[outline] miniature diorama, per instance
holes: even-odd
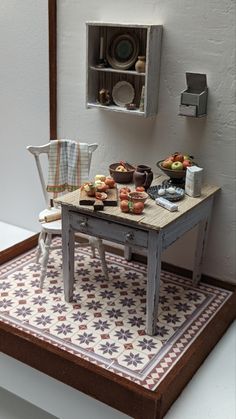
[[[186,16],[180,13],[167,20],[162,70],[162,111],[156,120],[143,120],[135,118],[153,118],[157,116],[161,60],[162,24],[135,23],[136,14],[130,4],[122,22],[131,17],[133,23],[105,22],[86,22],[86,47],[77,42],[85,39],[85,26],[80,25],[88,11],[70,20],[72,26],[63,26],[62,43],[69,50],[64,58],[64,47],[57,60],[56,26],[49,29],[50,111],[50,140],[47,144],[27,147],[34,159],[45,202],[43,210],[34,218],[37,233],[16,250],[15,246],[3,255],[4,261],[0,268],[0,350],[126,414],[137,419],[162,418],[235,317],[236,292],[231,284],[223,285],[227,278],[231,248],[219,247],[216,238],[227,232],[219,224],[219,210],[211,227],[211,219],[215,204],[221,205],[231,186],[218,197],[220,187],[207,183],[212,179],[231,179],[227,168],[217,160],[217,173],[213,164],[227,141],[223,124],[212,115],[208,120],[197,120],[207,115],[208,86],[206,74],[187,72],[179,103],[179,115],[196,119],[176,117],[170,110],[176,97],[176,81],[185,65],[192,60],[191,52],[205,38],[193,40],[185,29]],[[69,87],[77,86],[69,107],[65,106],[65,122],[57,123],[57,64],[61,66],[59,75],[67,81],[64,62],[73,67]],[[14,194],[15,214],[24,218],[41,205],[32,175],[28,187],[14,189],[21,199]],[[78,47],[87,54],[85,78],[78,83],[78,60],[68,62],[67,58],[75,53],[78,59]],[[83,109],[79,120],[70,125],[86,84],[86,107],[94,110]],[[164,10],[159,11],[149,4],[143,4],[148,22],[166,15]],[[80,142],[68,139],[51,140],[64,132],[65,126],[77,134]],[[205,45],[219,58],[212,29]],[[51,21],[56,24],[56,0],[49,1]],[[192,64],[201,71],[202,55],[197,50]],[[206,276],[215,272],[222,260],[226,261],[220,273],[223,279]],[[223,95],[213,85],[215,103],[221,102]],[[207,154],[217,142],[219,149],[210,160]],[[203,59],[212,59],[212,52],[205,49]],[[116,16],[109,7],[103,10],[108,17]],[[221,78],[226,72],[219,71],[217,83],[221,84]],[[208,248],[206,237],[213,232]],[[205,67],[212,75],[212,69],[207,62]],[[34,120],[34,115],[28,114],[26,120]],[[199,146],[193,145],[195,138],[199,139]],[[202,10],[199,5],[199,15],[202,21]],[[228,108],[222,115],[231,115]],[[220,255],[217,267],[214,258]],[[25,211],[18,210],[23,202]],[[27,107],[33,112],[36,106]],[[63,12],[68,7],[64,1]]]

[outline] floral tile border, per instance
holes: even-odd
[[[39,290],[39,267],[34,261],[35,249],[2,266],[0,270],[0,319],[6,323],[38,338],[140,385],[150,390],[155,390],[161,382],[231,295],[230,291],[204,284],[194,287],[189,279],[162,270],[159,309],[157,323],[158,336],[152,337],[145,334],[146,274],[146,266],[136,262],[127,262],[122,257],[107,253],[107,262],[109,270],[109,283],[103,277],[99,258],[93,259],[89,248],[81,248],[75,258],[75,271],[76,279],[73,303],[65,303],[63,293],[61,250],[51,250],[44,290]]]

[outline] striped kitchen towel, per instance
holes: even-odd
[[[55,198],[55,194],[65,191],[72,191],[79,188],[84,181],[88,180],[89,170],[89,146],[85,143],[78,143],[75,141],[65,139],[55,140],[50,142],[49,157],[48,182],[47,187],[47,192],[53,192]]]

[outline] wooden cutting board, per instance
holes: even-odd
[[[103,206],[117,206],[118,202],[118,195],[117,188],[112,188],[107,190],[106,195],[107,193],[107,199],[103,201],[98,200],[97,201],[95,197],[89,197],[85,191],[84,190],[80,190],[80,195],[79,204],[82,205],[90,205],[90,206],[94,205],[94,209],[102,209]]]

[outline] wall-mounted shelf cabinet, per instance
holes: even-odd
[[[116,112],[130,113],[145,117],[155,116],[157,114],[160,71],[162,25],[123,24],[96,22],[87,22],[87,91],[86,104],[88,108],[96,108]],[[139,72],[134,69],[139,56],[146,56],[146,62],[145,69]],[[105,100],[101,100],[101,91],[104,91],[106,96]],[[126,105],[131,104],[132,110],[128,109]]]

